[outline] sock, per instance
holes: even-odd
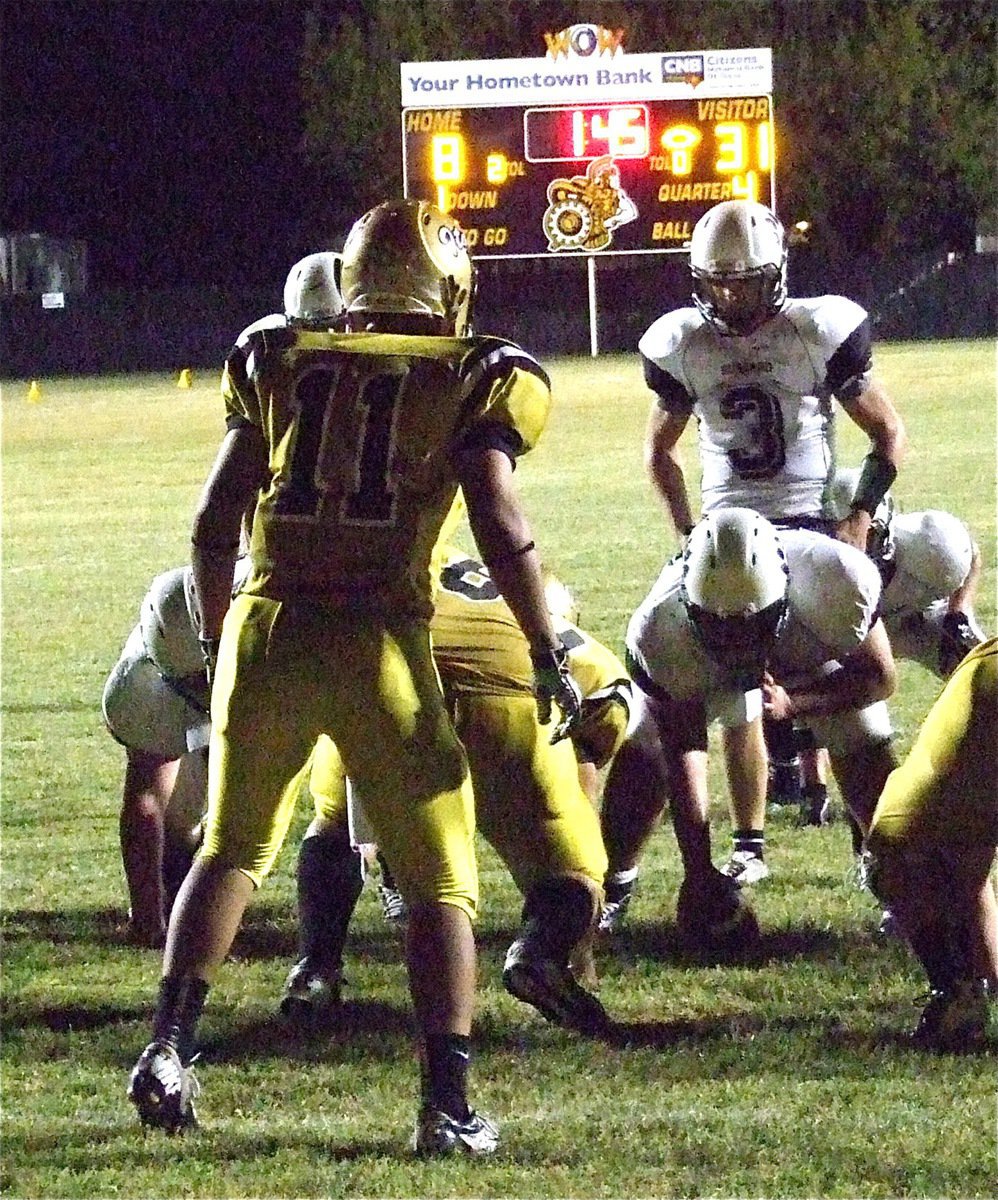
[[[437,1109],[461,1121],[466,1120],[469,1114],[467,1099],[467,1077],[470,1060],[470,1037],[446,1032],[446,1034],[427,1034],[421,1056],[421,1098],[423,1105]]]
[[[763,830],[749,829],[740,829],[733,832],[732,838],[734,851],[742,851],[751,854],[760,859],[764,857],[765,838]]]
[[[858,856],[863,852],[864,834],[859,824],[850,811],[846,808],[846,819],[850,827],[851,842],[853,855]]]
[[[397,885],[386,860],[379,850],[377,856],[377,860],[381,871],[382,881],[382,887],[397,891]]]
[[[633,891],[639,872],[638,866],[614,872],[608,872],[604,882],[605,899],[609,902],[619,902],[624,896],[628,895]]]
[[[209,988],[208,983],[201,979],[184,976],[169,975],[161,978],[158,998],[153,1021],[153,1039],[168,1042],[176,1048],[182,1061],[186,1063],[193,1059],[197,1025],[202,1014]]]
[[[806,807],[805,816],[813,823],[818,823],[827,819],[826,809],[828,804],[827,785],[821,783],[807,784],[802,791]]]
[[[357,856],[350,846],[347,833],[330,835],[320,834],[305,838],[300,847],[297,870],[300,957],[308,959],[312,967],[319,971],[339,971],[349,924],[363,886],[363,877],[359,868]]]
[[[562,876],[543,881],[533,886],[528,893],[523,908],[521,938],[540,947],[543,953],[562,965],[567,965],[572,951],[589,930],[596,914],[595,893],[578,879]]]

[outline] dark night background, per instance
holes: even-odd
[[[801,295],[838,290],[869,307],[884,336],[989,336],[996,319],[994,258],[975,252],[981,233],[994,243],[998,226],[994,187],[996,17],[985,0],[537,0],[0,0],[0,234],[40,234],[86,242],[88,287],[55,316],[44,313],[31,289],[0,298],[0,375],[140,369],[177,361],[214,362],[234,331],[279,304],[287,268],[305,253],[338,243],[357,214],[400,187],[398,61],[543,54],[543,33],[583,19],[626,29],[629,47],[772,45],[781,153],[777,199],[783,220],[810,219],[808,242],[791,253],[790,287]],[[588,346],[587,297],[579,262],[484,263],[480,269],[480,303],[496,327],[546,353]],[[675,256],[601,265],[602,347],[631,349],[647,322],[688,295],[686,265]]]
[[[91,287],[167,287],[201,283],[278,284],[297,255],[316,249],[308,221],[313,184],[296,153],[301,133],[298,68],[304,9],[294,0],[283,3],[223,0],[2,0],[2,137],[0,232],[39,232],[88,240]]]

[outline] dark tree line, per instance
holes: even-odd
[[[998,25],[991,0],[692,0],[564,3],[534,0],[309,0],[300,75],[305,118],[303,152],[318,178],[328,181],[316,217],[329,230],[343,229],[357,213],[384,196],[401,192],[399,62],[542,56],[545,34],[583,20],[626,31],[625,48],[632,53],[771,45],[774,55],[778,209],[785,221],[807,218],[824,241],[850,253],[972,248],[976,232],[996,230],[995,172],[996,156],[995,50]]]

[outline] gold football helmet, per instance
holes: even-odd
[[[347,313],[398,314],[438,318],[444,333],[465,336],[470,333],[475,274],[463,231],[457,221],[425,200],[398,200],[383,202],[358,219],[347,237],[342,256],[341,289]]]

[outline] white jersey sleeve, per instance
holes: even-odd
[[[936,509],[898,514],[891,521],[891,531],[895,548],[893,573],[884,591],[883,606],[885,617],[924,612],[937,601],[947,599],[963,584],[970,570],[973,556],[973,542],[969,530],[957,517]]]
[[[864,309],[845,297],[832,295],[811,299],[788,299],[781,312],[747,337],[723,335],[691,307],[666,314],[651,325],[639,342],[646,380],[664,411],[693,413],[697,419],[702,472],[701,487],[703,512],[732,505],[754,508],[770,519],[820,515],[834,465],[833,396],[846,400],[862,389],[871,365],[870,322]]]
[[[773,656],[774,674],[781,680],[812,675],[827,663],[843,659],[859,648],[878,619],[881,594],[881,579],[876,566],[864,553],[849,545],[822,534],[804,530],[787,530],[780,533],[790,575],[788,618]]]

